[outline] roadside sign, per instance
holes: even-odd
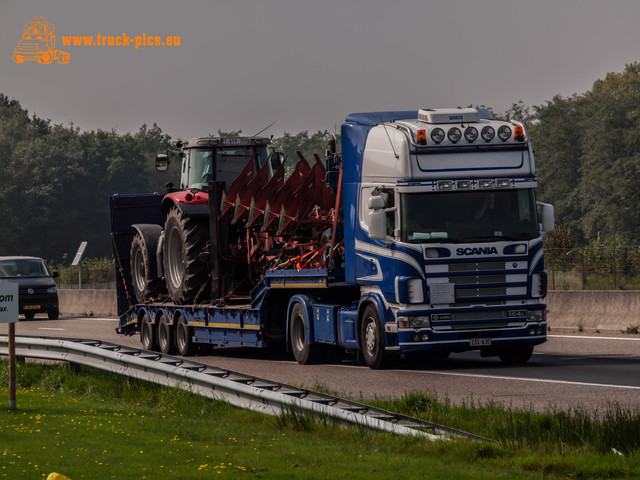
[[[0,282],[0,323],[14,323],[18,321],[18,305],[19,307],[18,286],[16,283]]]
[[[80,263],[88,242],[84,241],[83,240],[80,245],[78,250],[71,264],[72,266],[76,266]]]

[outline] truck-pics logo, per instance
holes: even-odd
[[[59,64],[68,64],[70,60],[70,54],[56,49],[55,25],[47,21],[47,18],[39,16],[32,21],[27,21],[24,27],[22,37],[17,44],[14,50],[13,57],[14,62],[20,64],[26,61],[36,61],[41,64],[51,64],[53,60],[57,60]]]

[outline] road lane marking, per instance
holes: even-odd
[[[612,337],[586,336],[582,336],[560,335],[547,335],[547,337],[556,338],[584,339],[605,340],[611,340],[634,341],[640,341],[640,338],[634,338]]]
[[[398,372],[430,374],[437,375],[452,376],[478,378],[516,381],[520,381],[536,383],[542,383],[559,384],[594,387],[617,388],[631,390],[640,390],[640,386],[620,385],[583,382],[535,378],[504,376],[494,375],[461,373],[428,371],[402,370],[394,370]]]
[[[47,330],[60,331],[64,331],[67,329],[61,328],[55,328],[39,327],[38,330]]]
[[[396,372],[414,374],[433,375],[462,377],[484,379],[490,379],[516,381],[520,381],[534,383],[544,383],[594,387],[615,388],[630,390],[640,390],[640,386],[622,385],[595,383],[548,379],[519,377],[480,374],[432,371],[430,370],[414,370],[399,369],[391,371]],[[345,365],[333,365],[344,368],[363,368],[360,367]]]

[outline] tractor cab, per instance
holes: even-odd
[[[203,190],[210,181],[223,182],[228,188],[231,184],[245,168],[250,161],[253,165],[253,174],[257,173],[269,159],[269,177],[273,176],[274,171],[280,166],[281,160],[278,154],[270,157],[268,150],[269,139],[265,138],[243,137],[207,137],[191,139],[185,142],[177,141],[176,146],[180,150],[157,155],[156,167],[160,171],[165,171],[170,157],[179,157],[181,162],[180,191],[192,189]]]

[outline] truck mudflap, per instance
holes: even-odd
[[[130,336],[136,334],[139,329],[137,320],[136,315],[136,307],[134,306],[120,316],[119,325],[116,329],[116,333]]]

